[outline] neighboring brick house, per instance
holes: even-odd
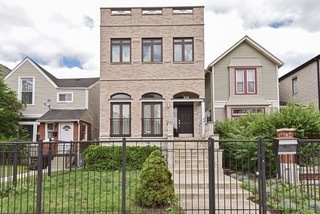
[[[279,78],[279,82],[280,100],[284,105],[289,102],[293,102],[294,103],[309,106],[312,102],[316,107],[316,108],[320,109],[320,69],[319,67],[320,55],[318,55]]]
[[[223,121],[227,119],[231,119],[246,115],[250,112],[257,112],[266,113],[279,108],[278,72],[278,68],[280,68],[284,63],[277,58],[253,40],[249,36],[245,36],[211,63],[208,66],[206,72],[206,109],[208,120],[217,121]]]
[[[26,57],[9,73],[5,77],[5,83],[13,90],[17,92],[18,98],[26,103],[26,108],[22,113],[22,120],[20,124],[25,127],[28,132],[30,141],[35,142],[39,140],[47,141],[51,139],[58,141],[71,141],[90,140],[97,139],[99,135],[99,78],[67,79],[59,79],[55,77],[31,59],[32,58]]]
[[[101,8],[100,43],[100,82],[101,86],[100,101],[100,140],[120,137],[143,138],[160,138],[165,139],[175,137],[199,137],[204,135],[204,120],[205,116],[204,91],[204,7],[194,7],[118,8]]]

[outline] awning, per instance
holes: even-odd
[[[87,111],[86,109],[74,109],[70,110],[62,109],[51,109],[41,117],[36,121],[43,122],[54,122],[61,121],[59,122],[66,121],[70,122],[73,121],[79,121]]]
[[[262,96],[258,95],[246,95],[244,96],[231,96],[227,102],[226,105],[229,106],[268,106],[271,104],[267,102],[266,102]]]

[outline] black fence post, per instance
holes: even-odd
[[[51,163],[52,165],[52,146],[51,139],[49,139],[49,146],[48,161],[48,176],[51,176],[51,172],[52,168]]]
[[[13,166],[14,164],[13,168],[14,166],[13,171],[13,184],[16,185],[17,183],[17,174],[18,160],[17,161],[18,157],[18,145],[16,142],[14,149],[14,161]]]
[[[126,212],[126,138],[123,138],[122,145],[122,214],[125,214]]]
[[[258,144],[258,171],[259,193],[259,213],[261,214],[265,214],[267,213],[266,194],[266,172],[265,153],[265,147],[264,143],[265,143],[264,139],[260,138],[259,137]]]
[[[37,190],[36,207],[36,213],[39,214],[41,213],[41,209],[42,193],[42,179],[43,161],[42,146],[42,142],[41,139],[38,143],[38,147],[37,152],[38,152],[37,165]]]
[[[209,164],[208,162],[209,170],[209,212],[210,214],[214,214],[215,212],[215,176],[214,155],[214,139],[210,138],[209,138],[208,146],[209,158],[208,157]]]

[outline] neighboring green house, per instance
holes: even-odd
[[[216,59],[208,65],[205,73],[206,113],[208,121],[223,121],[227,118],[233,119],[248,114],[248,112],[258,112],[267,113],[279,108],[278,70],[284,63],[260,45],[249,37],[245,36]]]

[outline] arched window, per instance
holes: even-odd
[[[162,136],[163,134],[163,119],[162,102],[159,100],[163,99],[161,94],[153,93],[147,93],[143,95],[142,96],[142,136],[148,137],[149,136]]]
[[[129,101],[131,98],[131,96],[127,94],[123,93],[119,93],[111,96],[111,100],[112,100],[111,104],[110,131],[111,131],[110,136],[131,136],[131,104]]]
[[[142,99],[162,99],[162,95],[161,95],[157,93],[147,93],[143,95],[142,94]]]

